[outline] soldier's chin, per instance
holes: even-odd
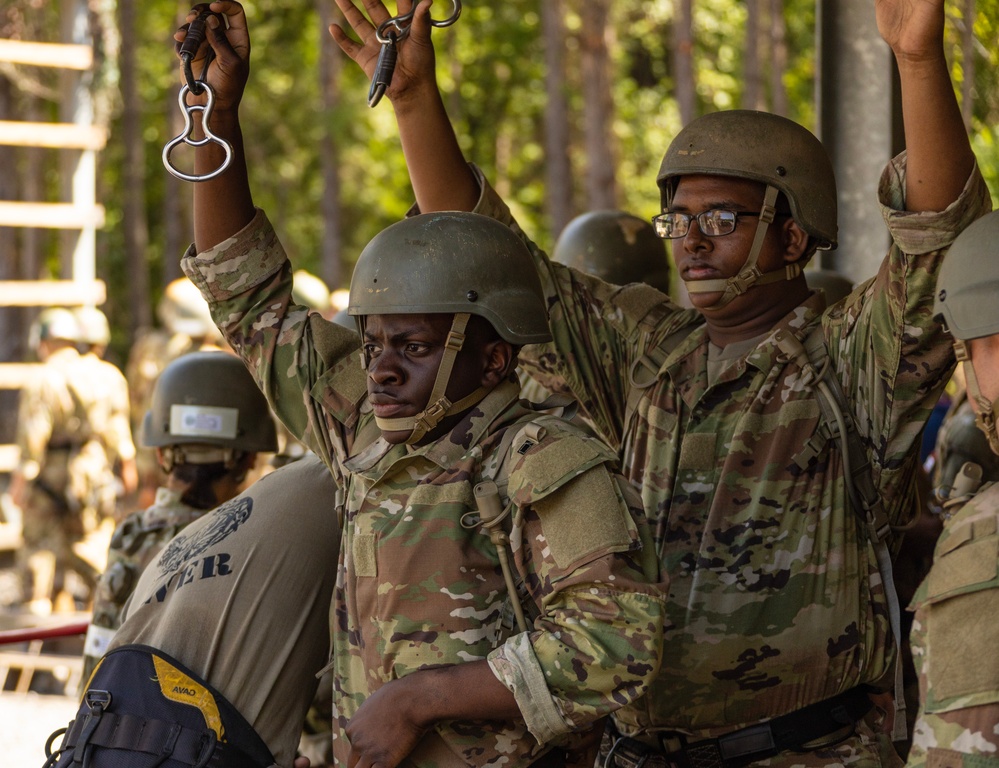
[[[390,444],[396,445],[405,443],[408,438],[412,435],[412,430],[381,430],[381,434],[384,440]]]
[[[688,296],[691,306],[698,310],[705,311],[710,309],[716,302],[720,300],[723,295],[723,291],[699,292],[688,292]]]

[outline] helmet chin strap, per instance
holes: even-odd
[[[722,308],[740,295],[744,294],[753,286],[792,280],[802,273],[802,266],[797,262],[787,265],[783,268],[765,274],[756,266],[768,228],[776,216],[775,205],[779,190],[768,184],[759,217],[754,239],[747,260],[737,275],[724,279],[683,281],[688,293],[722,293],[718,300],[704,309],[710,310]]]
[[[446,417],[463,411],[481,401],[490,390],[482,386],[453,404],[445,394],[457,356],[465,340],[465,330],[470,317],[469,313],[456,313],[449,332],[435,381],[426,408],[416,416],[387,419],[375,417],[376,424],[382,432],[392,432],[409,431],[410,435],[404,442],[408,445],[415,444],[435,428]]]
[[[999,455],[999,432],[997,432],[997,420],[999,420],[999,400],[991,402],[985,398],[981,391],[967,345],[964,341],[955,339],[954,344],[957,360],[962,363],[965,375],[967,392],[969,397],[975,404],[975,413],[976,425],[985,435],[993,452]]]

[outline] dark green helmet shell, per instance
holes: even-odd
[[[955,338],[962,340],[974,339],[999,333],[999,269],[996,258],[999,254],[999,211],[987,214],[970,225],[956,238],[945,258],[937,278],[934,314],[943,321]]]
[[[239,357],[223,352],[204,351],[185,354],[175,359],[163,370],[155,384],[151,405],[145,416],[142,432],[142,445],[149,447],[189,444],[202,444],[228,447],[247,452],[272,452],[277,450],[276,429],[266,400]]]
[[[652,286],[665,293],[669,292],[670,269],[666,253],[665,242],[659,238],[650,222],[623,211],[611,210],[590,211],[576,217],[565,226],[554,247],[552,260],[617,285],[641,282]]]
[[[661,203],[665,211],[675,191],[677,180],[684,175],[701,175],[728,176],[752,180],[776,187],[787,198],[793,218],[806,232],[817,240],[819,248],[834,248],[837,242],[837,197],[833,167],[825,148],[813,134],[793,121],[770,113],[748,110],[731,110],[707,114],[692,121],[677,134],[664,156],[657,179],[661,192]]]
[[[551,340],[543,291],[532,256],[526,245],[511,229],[488,217],[468,212],[440,212],[415,216],[393,224],[374,237],[359,256],[351,281],[348,312],[352,316],[399,314],[467,313],[480,316],[489,321],[503,339],[517,346]]]

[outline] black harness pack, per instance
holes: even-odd
[[[46,746],[46,768],[267,768],[274,765],[274,758],[255,730],[224,696],[174,659],[156,649],[142,645],[125,645],[105,655],[91,677],[76,717],[67,728],[52,733]],[[58,748],[52,752],[52,745],[61,733],[64,737]]]

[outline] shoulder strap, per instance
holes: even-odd
[[[894,697],[895,713],[893,740],[904,740],[906,736],[905,703],[900,650],[902,646],[901,609],[893,577],[892,559],[888,544],[891,527],[879,492],[874,484],[872,468],[838,378],[832,372],[821,323],[817,323],[803,343],[784,329],[777,330],[774,338],[781,352],[796,363],[803,370],[805,387],[812,387],[817,396],[825,427],[838,446],[843,459],[845,479],[849,504],[860,522],[864,523],[876,554],[889,613],[889,621],[896,646],[895,687]]]
[[[631,365],[629,372],[629,388],[623,424],[626,429],[645,390],[655,382],[662,367],[670,355],[697,326],[685,325],[664,337],[657,345],[648,346],[652,334],[661,322],[673,309],[670,305],[662,303],[653,306],[639,322],[638,327],[641,338],[638,356]]]

